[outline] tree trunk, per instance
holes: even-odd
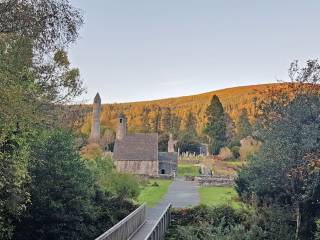
[[[299,238],[299,234],[301,222],[300,204],[298,202],[296,205],[295,211],[296,209],[296,229],[295,236],[295,240],[298,240]]]

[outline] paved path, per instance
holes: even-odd
[[[146,235],[150,232],[165,209],[170,202],[174,208],[180,208],[191,207],[199,204],[198,187],[195,182],[185,181],[177,177],[170,186],[166,195],[160,202],[156,207],[147,209],[147,217],[146,222],[133,237],[131,240],[141,240],[145,239]]]
[[[180,208],[191,207],[199,204],[198,186],[196,182],[192,181],[186,181],[181,178],[176,178],[172,184],[171,184],[165,197],[161,202],[160,204],[164,203],[167,204],[171,203],[174,209],[175,208]]]

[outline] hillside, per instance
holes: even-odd
[[[117,116],[119,112],[124,112],[128,119],[128,123],[129,131],[136,131],[140,132],[157,131],[161,131],[161,122],[168,114],[177,119],[177,125],[180,130],[184,128],[184,121],[186,114],[190,111],[193,113],[197,120],[197,129],[200,134],[206,121],[205,114],[206,109],[213,95],[217,95],[220,99],[226,111],[234,122],[236,120],[241,109],[246,108],[248,111],[250,117],[252,118],[254,113],[254,98],[259,99],[263,98],[262,92],[271,87],[280,87],[284,84],[275,83],[273,84],[268,84],[244,86],[225,89],[195,95],[156,100],[148,101],[121,103],[107,104],[103,104],[101,118],[102,130],[107,129],[115,129]],[[81,132],[85,134],[89,133],[91,125],[91,116],[89,112],[81,128]],[[91,107],[91,104],[86,107]]]

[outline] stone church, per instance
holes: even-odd
[[[173,140],[171,133],[168,145],[168,152],[158,152],[158,133],[143,133],[127,134],[127,121],[126,116],[122,113],[120,113],[118,119],[118,125],[116,133],[116,138],[114,147],[113,158],[116,168],[120,172],[124,172],[141,175],[149,176],[172,175],[176,172],[178,155],[174,150],[174,144],[177,142]],[[97,94],[94,100],[93,107],[93,119],[90,138],[89,141],[93,142],[97,142],[100,137],[100,124],[101,102],[99,94]]]

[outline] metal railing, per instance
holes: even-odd
[[[118,223],[94,240],[121,240],[130,239],[139,229],[145,222],[146,220],[146,205],[144,204],[138,208]]]
[[[156,223],[152,229],[149,233],[144,240],[163,240],[165,236],[165,234],[168,229],[169,225],[171,221],[171,209],[172,205],[170,204],[169,204]]]

